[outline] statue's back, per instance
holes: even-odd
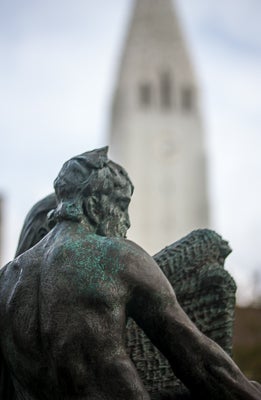
[[[112,373],[120,378],[120,390],[125,390],[125,399],[134,399],[144,390],[137,377],[136,387],[129,385],[128,377],[137,375],[125,351],[124,335],[126,322],[125,307],[130,292],[122,279],[124,265],[119,261],[113,248],[115,240],[93,235],[83,235],[76,230],[71,241],[71,230],[55,232],[56,228],[37,245],[5,267],[1,277],[0,288],[1,298],[0,302],[1,322],[1,346],[10,364],[16,391],[21,393],[29,399],[63,398],[63,394],[68,397],[78,395],[90,400],[100,392],[100,399],[107,398],[109,391],[114,391],[110,382]],[[36,397],[29,397],[25,387],[30,387],[30,392]],[[141,398],[148,398],[145,391]],[[39,397],[39,387],[43,393]]]

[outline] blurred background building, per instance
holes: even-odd
[[[261,303],[246,307],[236,307],[233,343],[233,358],[240,367],[243,372],[251,379],[261,382]]]
[[[135,189],[130,208],[131,229],[128,236],[152,254],[188,233],[193,229],[209,226],[209,210],[207,189],[205,145],[200,108],[198,84],[177,14],[171,0],[137,0],[135,4],[123,52],[113,103],[110,132],[112,157],[126,168],[134,184]]]

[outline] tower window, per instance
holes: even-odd
[[[139,88],[139,101],[141,106],[145,106],[146,107],[150,105],[151,105],[152,99],[152,92],[151,87],[149,83],[142,83]]]
[[[193,89],[190,87],[186,87],[182,89],[181,96],[181,106],[184,111],[192,111],[194,107],[194,96]]]
[[[160,77],[160,100],[162,108],[167,109],[171,108],[173,100],[172,97],[172,85],[171,78],[169,73],[163,73]]]

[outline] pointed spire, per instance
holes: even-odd
[[[149,55],[149,61],[155,62],[156,61],[160,63],[161,60],[155,58],[160,52],[162,60],[166,54],[167,57],[178,50],[182,50],[183,53],[186,53],[184,42],[184,38],[175,9],[171,0],[136,0],[135,2],[125,49],[125,56],[129,55],[128,60],[132,60],[133,52],[136,59],[138,54],[144,61]]]
[[[131,18],[124,50],[122,56],[118,80],[114,98],[111,123],[111,158],[123,165],[129,173],[135,187],[133,202],[130,215],[133,228],[131,237],[150,251],[154,251],[193,229],[208,226],[208,208],[206,192],[205,161],[202,126],[197,101],[197,85],[178,17],[171,0],[136,0]]]

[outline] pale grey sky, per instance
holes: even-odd
[[[1,145],[0,170],[0,190],[5,197],[5,216],[4,237],[5,241],[4,262],[12,258],[25,214],[37,200],[52,191],[52,183],[64,161],[74,155],[107,143],[106,135],[109,117],[110,105],[120,52],[133,0],[44,0],[0,0],[0,123]],[[260,111],[261,97],[261,0],[178,0],[177,5],[202,87],[202,106],[204,113],[209,163],[210,195],[212,203],[212,227],[229,240],[234,251],[227,261],[228,268],[238,282],[241,301],[250,296],[250,285],[254,270],[261,270],[261,257],[258,250],[261,245],[261,188],[261,115]]]

